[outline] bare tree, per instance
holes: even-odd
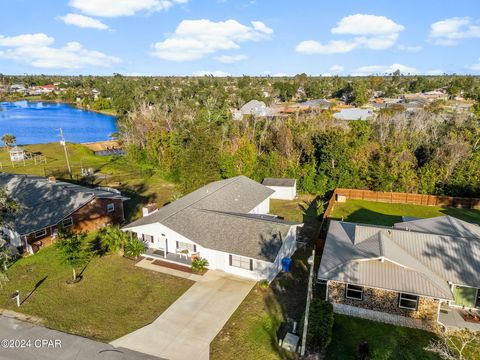
[[[432,340],[425,350],[438,354],[443,360],[468,360],[469,358],[467,353],[469,348],[473,347],[478,349],[480,342],[480,332],[473,332],[466,329],[459,330],[441,331],[440,328],[437,332],[438,339]]]

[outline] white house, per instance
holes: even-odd
[[[258,117],[270,117],[275,115],[275,111],[269,107],[262,101],[252,100],[247,103],[243,105],[240,109],[233,112],[233,116],[234,120],[242,120],[244,116],[250,115]]]
[[[292,256],[296,249],[297,228],[303,224],[287,222],[269,214],[269,199],[274,191],[244,176],[213,182],[127,225],[123,229],[144,242],[147,247],[144,256],[182,264],[191,265],[192,259],[201,258],[208,260],[208,268],[222,271],[257,280],[272,281],[281,269],[281,262],[283,258]]]
[[[344,108],[340,110],[340,111],[333,114],[333,117],[338,120],[352,121],[353,120],[368,120],[372,118],[374,114],[372,109],[368,109],[352,108]]]
[[[295,199],[297,190],[296,187],[296,179],[274,178],[265,178],[262,183],[265,186],[273,190],[275,192],[269,197],[272,199],[291,200]]]

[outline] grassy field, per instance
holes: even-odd
[[[335,319],[332,342],[327,350],[326,360],[340,360],[357,359],[357,348],[361,341],[368,341],[370,353],[369,359],[373,360],[380,359],[413,360],[420,359],[439,359],[436,355],[425,351],[424,347],[428,345],[430,340],[434,338],[433,334],[428,332],[385,324],[362,319],[335,314]]]
[[[311,246],[318,232],[319,220],[316,214],[316,206],[313,195],[299,195],[298,199],[292,201],[272,200],[270,212],[291,221],[305,222],[301,235],[310,244],[305,248],[298,249],[292,259],[293,261],[291,273],[279,275],[270,286],[259,284],[253,289],[235,312],[221,331],[210,345],[211,352],[210,356],[212,360],[261,359],[288,359],[293,357],[278,346],[278,339],[283,338],[287,319],[292,319],[300,324],[302,320],[305,306],[308,276],[308,269],[307,260],[311,252]]]
[[[68,143],[68,150],[74,179],[80,179],[81,168],[93,168],[97,176],[94,185],[110,186],[118,188],[125,195],[131,199],[125,203],[125,211],[127,222],[141,216],[141,207],[149,203],[155,203],[161,206],[170,200],[175,191],[175,185],[166,181],[157,174],[144,174],[128,165],[122,157],[114,156],[97,156],[90,150],[83,145]],[[13,168],[9,159],[9,155],[5,148],[0,148],[0,171],[12,173],[46,176],[54,175],[61,179],[69,179],[63,147],[57,143],[24,146],[27,151],[45,156],[47,160],[46,164],[42,163],[35,165],[33,160],[27,160],[24,167],[23,162],[17,163]]]
[[[110,341],[152,322],[158,316],[193,284],[192,281],[134,267],[135,262],[116,255],[109,255],[94,259],[87,265],[82,274],[83,278],[79,283],[70,285],[65,282],[71,278],[71,268],[62,264],[59,260],[57,250],[52,246],[43,249],[33,256],[21,259],[12,265],[8,272],[9,281],[0,290],[0,307],[9,309],[42,318],[46,326],[63,331],[84,336],[102,341]],[[20,290],[23,303],[19,309],[9,297],[16,289]]]
[[[338,220],[342,219],[346,221],[368,224],[372,224],[389,226],[402,221],[402,216],[409,216],[422,218],[426,218],[447,215],[453,216],[469,222],[480,224],[480,210],[476,209],[467,209],[447,208],[402,204],[395,204],[375,202],[360,200],[348,200],[344,203],[337,203],[335,206],[330,218]]]

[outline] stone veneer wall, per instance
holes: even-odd
[[[328,282],[328,300],[334,303],[343,304],[371,310],[379,311],[402,316],[429,321],[437,321],[439,300],[421,296],[419,297],[418,310],[414,311],[403,309],[398,306],[399,298],[399,293],[397,292],[372,288],[364,287],[363,292],[363,300],[352,300],[345,297],[346,284],[332,281]]]

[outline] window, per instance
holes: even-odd
[[[114,203],[111,203],[107,204],[107,212],[109,213],[114,211],[115,210],[115,206]]]
[[[150,243],[154,243],[154,237],[152,235],[148,235],[144,234],[142,235],[143,237],[143,241],[146,242]]]
[[[176,248],[177,252],[180,252],[187,251],[191,253],[197,252],[196,251],[196,245],[194,244],[178,241],[176,243]]]
[[[43,237],[47,235],[47,230],[45,229],[41,229],[43,230],[40,230],[34,233],[35,238],[38,238]]]
[[[70,216],[70,218],[64,219],[62,222],[62,226],[65,227],[69,227],[73,225],[73,220]]]
[[[419,297],[415,295],[400,293],[399,298],[399,307],[404,309],[411,310],[417,310]]]
[[[354,285],[347,284],[346,291],[346,295],[345,293],[346,298],[354,300],[363,300],[363,287]]]
[[[253,259],[250,259],[245,257],[234,255],[229,255],[229,262],[230,266],[236,267],[252,271],[253,269]]]

